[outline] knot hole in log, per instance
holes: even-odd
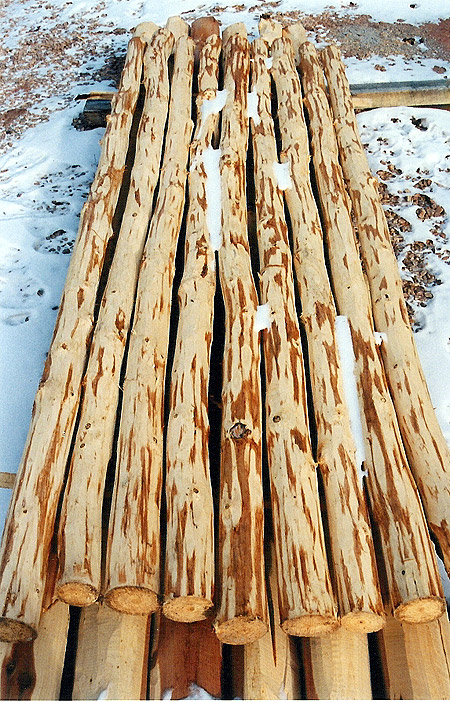
[[[231,427],[229,431],[230,435],[233,439],[237,441],[243,439],[252,432],[245,424],[241,422],[237,422]]]

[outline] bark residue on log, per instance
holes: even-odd
[[[309,147],[307,131],[303,115],[301,87],[293,60],[291,42],[284,37],[275,41],[272,47],[273,64],[272,73],[277,89],[278,115],[282,145],[282,158],[289,163],[293,187],[284,191],[291,221],[297,282],[302,305],[302,317],[308,341],[310,373],[314,403],[318,445],[317,456],[324,485],[333,569],[340,615],[343,625],[361,631],[373,631],[383,626],[383,608],[379,588],[374,549],[363,491],[359,482],[354,439],[352,434],[348,410],[344,400],[342,371],[338,354],[335,327],[336,311],[324,257],[321,223],[309,179]]]
[[[379,531],[391,605],[397,616],[408,621],[431,620],[441,615],[444,604],[440,580],[422,508],[408,464],[402,443],[395,413],[375,341],[369,293],[360,262],[349,210],[349,202],[340,168],[337,144],[325,90],[323,75],[314,46],[307,42],[300,46],[300,64],[311,137],[313,159],[335,296],[339,313],[348,317],[352,337],[358,386],[366,444],[366,464],[370,501],[376,527]]]
[[[183,36],[176,42],[168,127],[158,195],[141,263],[133,323],[123,387],[123,408],[119,431],[117,467],[108,540],[105,589],[107,604],[127,613],[142,614],[154,611],[158,607],[157,595],[160,585],[160,510],[163,475],[164,390],[168,348],[172,285],[175,271],[175,255],[183,214],[189,145],[193,126],[190,116],[194,55],[192,39]]]
[[[263,635],[267,629],[267,605],[264,576],[263,541],[264,510],[262,489],[261,400],[259,369],[260,358],[258,336],[254,323],[258,301],[252,274],[247,233],[245,168],[248,136],[247,103],[249,68],[249,46],[241,28],[237,27],[224,34],[224,88],[228,93],[222,116],[221,153],[220,165],[222,184],[222,225],[223,245],[219,252],[219,272],[226,313],[222,401],[223,407],[221,445],[221,485],[220,492],[218,573],[219,577],[218,608],[215,632],[223,642],[246,643]],[[232,429],[238,422],[250,430],[237,441],[233,436]]]
[[[214,300],[216,281],[215,260],[207,224],[206,177],[202,154],[210,145],[220,114],[212,114],[203,119],[202,106],[205,100],[214,98],[217,90],[221,41],[216,34],[206,39],[200,51],[199,60],[197,111],[197,124],[191,148],[191,165],[189,177],[189,204],[186,227],[185,268],[178,292],[180,309],[171,385],[171,409],[168,422],[166,491],[167,521],[164,612],[169,618],[180,621],[193,621],[204,619],[213,606],[214,582],[214,536],[212,491],[210,482],[208,442],[209,437],[208,402],[209,358],[212,337]]]
[[[298,635],[322,634],[338,625],[335,605],[328,568],[320,509],[317,479],[308,428],[306,389],[300,335],[296,312],[291,257],[284,211],[282,192],[277,185],[273,165],[278,159],[271,109],[270,75],[266,63],[268,52],[264,40],[255,40],[252,46],[252,90],[258,97],[258,125],[252,120],[252,134],[258,239],[261,270],[261,304],[268,304],[271,311],[271,325],[262,333],[266,374],[266,431],[272,505],[272,512],[278,581],[281,624],[287,633]],[[277,416],[278,422],[270,421]]]
[[[108,240],[112,235],[112,220],[119,192],[128,148],[129,132],[139,91],[145,42],[135,37],[130,43],[120,87],[112,105],[112,112],[104,135],[99,163],[88,200],[82,211],[78,235],[73,252],[57,321],[43,377],[36,395],[31,424],[5,529],[1,556],[2,566],[0,581],[1,616],[0,638],[29,638],[34,636],[39,621],[47,562],[60,492],[63,482],[81,388],[81,380],[92,330],[95,299]],[[78,305],[82,289],[82,305]],[[27,520],[21,517],[27,511]],[[13,631],[8,633],[11,623]]]
[[[446,567],[450,573],[450,523],[449,519],[450,481],[450,452],[438,423],[426,384],[408,318],[398,267],[389,237],[389,232],[379,196],[376,181],[370,170],[359,135],[347,78],[337,47],[329,46],[322,53],[325,72],[329,86],[330,98],[343,173],[353,205],[363,259],[367,270],[375,324],[378,330],[386,334],[387,339],[381,348],[385,369],[409,463],[419,489],[430,529],[437,538],[443,554]]]
[[[173,47],[174,37],[165,30],[159,30],[154,36],[144,57],[144,81],[146,95],[137,136],[136,151],[127,200],[116,247],[93,336],[84,383],[85,387],[80,416],[80,428],[74,444],[69,476],[62,509],[59,534],[60,550],[60,574],[57,586],[58,597],[71,604],[86,605],[96,600],[100,591],[101,561],[102,507],[105,477],[113,446],[122,362],[132,313],[137,280],[152,204],[152,194],[157,184],[169,95],[167,60]],[[148,196],[143,206],[135,196],[141,188]]]

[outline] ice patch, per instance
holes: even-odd
[[[274,162],[273,165],[273,169],[279,190],[286,190],[292,188],[292,182],[290,172],[290,163],[287,161],[282,163]]]
[[[356,451],[356,458],[361,484],[364,476],[367,476],[367,471],[363,470],[363,465],[365,458],[365,451],[364,438],[361,420],[356,379],[355,374],[355,358],[350,329],[347,316],[336,316],[335,325],[337,346],[343,378],[344,394],[349,414],[351,428],[354,440]]]

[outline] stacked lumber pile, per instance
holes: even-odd
[[[0,584],[3,698],[58,698],[60,687],[75,699],[136,699],[187,696],[193,683],[215,696],[255,699],[369,698],[382,690],[391,698],[449,698],[449,626],[431,533],[448,571],[450,567],[450,454],[436,420],[410,330],[398,272],[378,194],[360,142],[345,72],[336,47],[328,47],[319,55],[299,24],[287,27],[262,19],[259,38],[250,43],[243,25],[230,26],[221,34],[214,18],[199,19],[190,27],[179,18],[171,18],[164,29],[145,22],[135,30],[105,133],[99,165],[80,226],[2,542]]]

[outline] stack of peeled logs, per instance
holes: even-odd
[[[442,616],[445,603],[430,531],[448,571],[450,567],[449,452],[434,414],[410,329],[397,266],[376,188],[359,137],[348,84],[338,50],[330,45],[319,55],[298,23],[283,29],[275,23],[261,23],[261,37],[250,43],[243,25],[229,27],[221,34],[213,17],[189,26],[173,17],[163,30],[149,23],[139,25],[129,45],[121,82],[104,135],[99,165],[81,220],[48,357],[35,401],[31,425],[2,540],[0,583],[0,640],[27,641],[35,637],[43,605],[57,598],[82,608],[101,597],[112,609],[141,616],[161,608],[166,617],[183,622],[199,621],[215,611],[215,632],[222,642],[243,645],[264,636],[269,623],[263,549],[274,549],[280,626],[290,635],[314,637],[341,627],[364,633],[380,630],[389,612],[405,623],[428,622]],[[211,408],[211,347],[221,341],[221,422]],[[220,464],[211,450],[214,441],[220,443]],[[176,253],[184,241],[184,262]],[[112,497],[104,487],[113,482]]]

